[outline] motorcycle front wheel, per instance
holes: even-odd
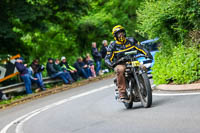
[[[139,86],[141,87],[138,87],[138,91],[141,102],[141,103],[143,106],[143,107],[147,108],[151,106],[152,104],[152,91],[149,79],[147,75],[147,73],[141,73],[143,74],[138,74]]]

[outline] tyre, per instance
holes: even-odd
[[[124,104],[126,108],[127,109],[131,109],[133,105],[133,103],[132,102],[126,103],[128,102],[124,102]]]
[[[141,103],[143,106],[143,107],[147,108],[151,106],[152,104],[152,91],[149,79],[147,75],[147,73],[140,73],[142,74],[138,74],[138,78],[140,87],[140,90],[138,87],[139,98],[140,96]]]
[[[133,105],[133,101],[131,99],[133,98],[130,98],[130,99],[123,102],[125,107],[127,108],[125,109],[131,109]]]
[[[128,86],[126,89],[127,97],[128,95],[128,100],[126,100],[123,102],[126,108],[127,109],[131,109],[133,105],[133,96],[131,86],[132,88],[131,82],[128,82],[129,85]]]

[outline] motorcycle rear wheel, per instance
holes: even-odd
[[[131,82],[129,82],[129,87],[125,89],[127,90],[126,91],[128,98],[128,100],[126,100],[123,102],[126,108],[127,109],[131,109],[133,105],[133,96],[132,89],[130,87],[132,87],[131,84]]]

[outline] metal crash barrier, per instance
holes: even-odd
[[[17,54],[17,55],[9,57],[4,58],[0,58],[0,83],[2,83],[2,82],[11,78],[19,74],[19,73],[16,68],[15,66],[15,62],[17,58],[21,57],[20,54]],[[20,92],[24,91],[25,89],[25,87],[24,82],[19,82],[21,83],[17,83],[5,86],[0,87],[0,91],[4,92],[2,93]],[[50,77],[47,77],[43,78],[43,80],[44,84],[53,83],[59,82],[63,80],[59,79],[51,79]],[[33,84],[32,88],[37,88],[36,84]]]
[[[19,82],[21,83],[18,83],[2,87],[0,87],[0,90],[4,93],[19,92],[25,91],[25,87],[24,82]],[[43,83],[46,84],[55,83],[63,81],[60,79],[53,79],[49,77],[45,77],[44,79],[43,77]],[[32,87],[34,88],[37,88],[37,85],[35,84],[34,83]]]

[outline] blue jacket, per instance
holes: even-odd
[[[29,73],[28,72],[27,66],[26,68],[24,65],[24,64],[16,62],[15,61],[15,65],[17,69],[20,73],[21,75]]]

